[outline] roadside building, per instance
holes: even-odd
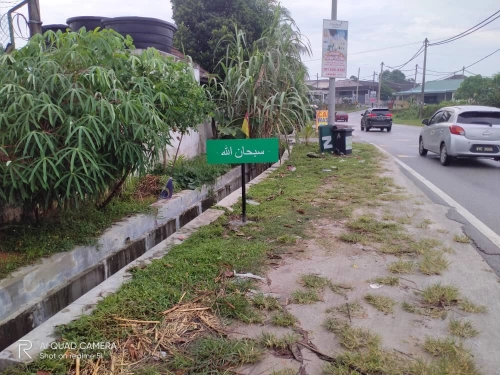
[[[358,89],[358,82],[354,80],[347,80],[336,80],[336,103],[338,104],[346,102],[355,103],[356,101],[361,104],[369,104],[370,92],[377,92],[378,88],[378,81],[366,81],[360,80]],[[304,83],[310,88],[310,99],[316,103],[328,103],[329,79],[318,79],[316,80],[308,80]],[[397,91],[412,88],[414,83],[395,84],[397,83],[386,82],[386,85]],[[356,98],[356,92],[358,90],[358,98]]]
[[[432,81],[426,82],[424,90],[424,103],[429,104],[436,104],[441,102],[454,100],[456,92],[465,78],[457,78],[454,76],[449,79]],[[395,94],[398,101],[405,101],[417,103],[421,102],[422,87],[420,85],[415,88],[408,90],[398,92]]]

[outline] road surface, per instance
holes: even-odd
[[[366,132],[360,130],[361,112],[350,113],[348,124],[355,128],[354,139],[372,143],[382,148],[430,182],[465,209],[471,215],[461,215],[450,209],[449,217],[464,223],[465,230],[485,259],[500,277],[500,249],[497,245],[500,238],[500,163],[492,160],[454,160],[451,166],[443,167],[439,161],[439,156],[430,152],[425,158],[418,155],[418,141],[421,127],[394,124],[390,133],[376,129]],[[402,167],[404,173],[408,176],[432,199],[438,203],[450,206],[442,197],[423,183],[421,179]],[[488,228],[493,235],[487,236]],[[478,221],[469,218],[474,216]]]

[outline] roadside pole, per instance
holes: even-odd
[[[424,42],[425,46],[424,53],[424,61],[422,77],[422,84],[421,97],[421,101],[419,109],[419,118],[421,118],[422,117],[424,101],[425,101],[425,94],[424,96],[425,90],[425,83],[426,69],[427,51],[428,43],[428,39],[426,38]]]
[[[42,34],[42,26],[40,9],[39,0],[30,0],[28,3],[28,10],[29,24],[30,38],[37,34]]]
[[[381,65],[381,69],[379,77],[378,92],[378,102],[377,104],[380,108],[381,104],[381,91],[382,79],[384,63],[382,61]]]
[[[358,103],[359,97],[359,82],[360,72],[360,68],[358,68],[357,85],[356,94],[356,98],[355,102]]]
[[[243,162],[241,165],[241,173],[242,193],[242,222],[246,224],[246,180],[245,176],[246,172],[245,164]]]
[[[376,73],[374,70],[373,75],[373,84],[375,83],[375,79]],[[373,109],[373,102],[371,102],[371,106]],[[370,92],[372,89],[372,87],[370,87]]]
[[[329,90],[328,99],[329,97],[328,103],[329,101],[328,110],[328,124],[330,125],[334,125],[335,123],[335,104],[336,106],[335,99],[335,86],[336,82],[335,78],[330,78],[329,81]],[[337,20],[337,0],[332,0],[331,20]]]
[[[418,68],[418,64],[416,64],[415,72],[414,87],[414,89],[417,85],[417,82],[416,84],[417,80]]]

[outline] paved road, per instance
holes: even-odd
[[[425,157],[418,156],[418,139],[421,127],[394,124],[391,133],[374,130],[368,132],[360,132],[360,112],[350,114],[348,124],[355,128],[354,138],[376,144],[413,169],[435,185],[471,213],[493,231],[500,236],[500,162],[489,160],[454,160],[451,166],[444,167],[440,164],[438,155],[430,153]],[[467,234],[472,238],[488,262],[500,277],[500,249],[488,240],[474,227],[468,223],[464,223]],[[416,181],[418,185],[436,202],[443,204],[433,193],[422,184]],[[465,222],[463,218],[453,217],[455,219]]]

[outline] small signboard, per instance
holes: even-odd
[[[328,125],[328,110],[320,110],[316,111],[316,129],[317,131],[319,127],[322,126]]]
[[[206,144],[207,148],[207,160],[208,164],[235,164],[264,163],[275,162],[279,160],[279,142],[278,138],[269,138],[265,139],[239,139],[217,140],[207,140]]]
[[[375,103],[377,100],[377,92],[375,91],[370,91],[370,103]]]

